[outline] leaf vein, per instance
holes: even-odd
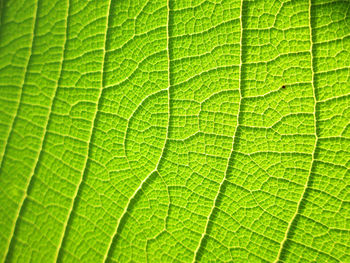
[[[225,171],[224,176],[221,182],[220,181],[219,189],[213,201],[213,205],[211,210],[208,215],[205,227],[196,249],[194,252],[194,256],[193,261],[194,262],[198,261],[200,254],[200,250],[203,246],[203,242],[205,238],[208,234],[208,229],[210,221],[211,220],[218,202],[220,194],[222,193],[223,187],[227,179],[227,175],[230,163],[233,157],[234,149],[236,145],[236,140],[237,132],[239,128],[240,117],[241,113],[242,91],[242,68],[243,60],[242,56],[243,46],[243,6],[244,0],[241,0],[240,15],[240,53],[239,76],[239,99],[238,108],[237,123],[236,128],[234,132],[230,155],[227,161],[227,165]]]
[[[61,254],[63,250],[62,249],[66,235],[68,225],[72,218],[73,211],[76,205],[77,196],[78,196],[87,170],[89,158],[91,152],[92,142],[93,133],[96,126],[97,118],[96,119],[99,109],[100,101],[103,96],[104,76],[104,72],[106,53],[106,47],[110,16],[111,15],[110,11],[110,7],[113,0],[110,0],[107,7],[106,28],[106,32],[104,36],[104,42],[103,55],[101,69],[101,85],[95,107],[95,112],[93,118],[92,126],[90,131],[89,140],[87,144],[88,148],[85,159],[84,164],[82,171],[81,176],[72,199],[71,206],[68,211],[68,215],[66,220],[64,223],[59,245],[56,251],[55,261],[57,261]]]
[[[314,125],[315,141],[312,154],[312,158],[309,171],[308,176],[305,183],[303,191],[299,200],[297,204],[296,210],[288,224],[284,237],[280,245],[280,249],[279,249],[275,263],[280,262],[282,259],[284,250],[286,249],[286,244],[290,235],[292,226],[296,221],[297,215],[299,214],[302,207],[301,203],[305,200],[306,194],[308,189],[310,189],[311,178],[315,162],[315,155],[317,147],[318,140],[317,129],[317,120],[316,113],[317,101],[315,87],[315,72],[313,62],[313,45],[314,47],[312,32],[312,20],[311,16],[312,0],[309,0],[309,23],[310,45],[310,52],[309,50],[310,56],[311,67],[312,81],[312,85],[314,104],[314,110],[313,114],[314,118]]]

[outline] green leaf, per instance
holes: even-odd
[[[191,0],[88,0],[1,0],[0,52],[0,260],[8,262],[195,262],[350,262],[350,2],[346,0]]]

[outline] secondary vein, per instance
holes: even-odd
[[[94,114],[93,119],[93,123],[90,131],[88,144],[88,148],[82,171],[81,176],[72,199],[71,205],[68,214],[66,221],[64,222],[64,226],[60,240],[59,246],[57,248],[55,262],[57,260],[62,250],[61,250],[67,230],[67,227],[71,219],[72,215],[76,202],[77,197],[87,170],[86,170],[89,157],[91,153],[91,145],[93,133],[96,125],[97,120],[97,116],[99,109],[100,101],[103,96],[102,96],[104,84],[104,69],[105,65],[106,49],[107,37],[109,29],[110,12],[111,2],[114,0],[110,0],[107,9],[106,28],[106,32],[104,36],[104,43],[102,59],[101,72],[101,86],[99,92]]]
[[[312,154],[312,158],[308,175],[307,179],[305,183],[303,191],[299,200],[297,204],[297,208],[288,225],[283,239],[280,245],[280,249],[279,249],[275,263],[280,261],[288,239],[290,232],[291,228],[295,221],[297,216],[300,212],[301,206],[302,201],[305,199],[305,195],[309,187],[311,175],[315,161],[315,154],[317,146],[318,139],[317,130],[317,125],[316,112],[317,102],[315,88],[314,83],[314,79],[313,54],[313,46],[312,33],[311,16],[312,0],[309,0],[309,23],[310,45],[310,51],[309,49],[310,54],[312,78],[311,84],[312,84],[313,95],[314,103],[314,110],[313,114],[314,120],[314,125],[315,141]]]
[[[39,0],[37,0],[35,6],[34,10],[33,25],[33,31],[31,35],[31,40],[30,38],[31,43],[28,60],[27,60],[25,68],[24,75],[23,79],[19,87],[20,88],[19,101],[17,104],[16,108],[16,112],[13,118],[5,141],[5,145],[3,151],[1,155],[0,171],[3,166],[4,158],[8,150],[8,144],[12,134],[18,115],[20,106],[22,102],[23,98],[23,89],[25,84],[28,77],[28,70],[33,52],[34,38],[36,31],[37,17]],[[0,6],[2,9],[1,5]]]
[[[4,158],[8,150],[8,144],[16,121],[23,96],[23,88],[28,76],[28,70],[32,55],[33,52],[34,38],[36,31],[37,20],[38,14],[38,10],[39,0],[38,0],[35,5],[34,12],[33,32],[31,36],[31,45],[29,57],[26,66],[25,71],[25,75],[21,84],[20,95],[20,99],[17,106],[16,113],[13,119],[6,142],[3,153],[0,168],[0,173],[3,166],[3,162],[5,158]],[[12,226],[11,232],[4,256],[5,262],[7,258],[8,258],[11,245],[13,243],[14,237],[15,232],[21,210],[25,199],[27,195],[28,185],[27,183],[26,192],[21,199],[18,207],[17,212],[16,218],[13,225]]]
[[[166,136],[162,150],[162,151],[156,165],[155,169],[148,174],[141,182],[138,187],[133,194],[129,199],[121,215],[118,220],[117,225],[113,234],[111,237],[105,256],[103,261],[106,262],[111,256],[112,247],[114,242],[115,237],[117,237],[121,227],[121,223],[127,214],[132,201],[143,187],[144,184],[148,181],[152,174],[156,172],[160,175],[158,171],[159,165],[164,155],[164,151],[166,147],[168,141],[169,135],[170,113],[170,89],[171,83],[170,68],[170,64],[169,41],[169,21],[170,13],[169,0],[167,0],[167,15],[166,36],[167,40],[166,44],[167,58],[168,83],[167,87],[168,99],[168,121],[167,125]]]
[[[240,53],[239,76],[239,88],[238,86],[239,96],[238,108],[236,128],[233,135],[233,139],[229,158],[228,159],[223,179],[220,183],[218,192],[213,201],[213,205],[211,210],[207,218],[205,228],[203,232],[198,245],[194,253],[193,263],[197,261],[199,256],[199,252],[203,244],[204,239],[207,234],[208,236],[208,228],[211,218],[212,220],[213,213],[217,205],[218,200],[223,188],[225,181],[227,181],[227,175],[230,163],[233,158],[234,149],[236,145],[237,129],[238,131],[240,119],[239,121],[241,109],[242,93],[241,88],[242,90],[242,67],[243,61],[242,56],[243,44],[242,40],[243,36],[243,4],[244,0],[241,0],[240,13]]]

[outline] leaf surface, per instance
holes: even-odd
[[[226,0],[217,1],[195,0],[86,1],[70,0],[1,0],[0,49],[0,233],[0,259],[5,262],[198,262],[350,262],[350,125],[350,5],[349,1],[303,0],[270,1]]]

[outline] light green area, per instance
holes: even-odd
[[[343,262],[350,262],[350,3],[346,0],[249,0],[121,0],[49,0],[0,0],[0,262]]]

